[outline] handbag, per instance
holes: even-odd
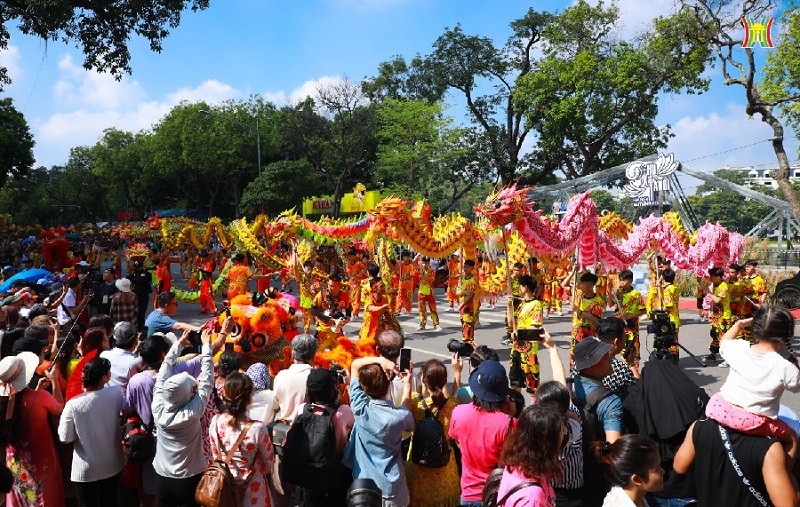
[[[230,470],[231,461],[234,453],[238,450],[251,425],[249,420],[244,426],[239,436],[233,446],[227,453],[224,460],[215,459],[204,472],[195,490],[195,500],[201,507],[239,507],[243,504],[241,492]],[[219,438],[221,449],[224,453],[224,446]]]
[[[286,442],[288,432],[291,427],[292,426],[281,421],[273,421],[267,425],[267,426],[273,446],[275,456],[283,456],[283,448]]]

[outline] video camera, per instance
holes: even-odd
[[[337,384],[341,385],[345,385],[345,378],[347,373],[343,367],[335,363],[331,363],[329,367],[329,371],[333,373],[337,381]]]
[[[469,342],[464,342],[456,338],[451,338],[447,345],[447,349],[452,353],[457,353],[459,357],[469,357],[474,351],[474,346]]]
[[[652,321],[647,327],[648,334],[654,336],[653,346],[654,350],[653,354],[656,358],[663,359],[669,359],[676,363],[678,358],[670,353],[670,348],[674,347],[677,343],[677,333],[674,325],[670,319],[668,313],[662,310],[652,310],[649,315]]]

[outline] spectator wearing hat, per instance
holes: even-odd
[[[367,357],[353,360],[350,372],[350,405],[354,415],[355,422],[344,452],[343,463],[352,469],[354,478],[366,478],[374,480],[382,492],[383,506],[403,507],[409,504],[410,498],[401,451],[403,433],[414,429],[413,415],[403,406],[396,406],[386,398],[391,385],[390,376],[393,372],[404,379],[403,405],[411,397],[411,377],[409,372],[400,373],[394,361],[381,357]]]
[[[213,375],[212,348],[210,342],[211,330],[204,329],[201,335],[201,373],[197,379],[185,372],[173,375],[174,368],[182,350],[190,346],[188,333],[184,332],[181,340],[173,344],[166,355],[158,373],[153,394],[152,415],[158,436],[154,464],[156,475],[156,496],[159,505],[195,505],[194,498],[195,489],[208,463],[203,452],[204,441],[202,423],[204,410],[209,401],[213,388]]]
[[[48,328],[40,326],[29,326],[24,331],[23,337],[14,342],[12,349],[12,354],[17,355],[23,352],[30,352],[37,356],[39,361],[37,368],[43,361],[43,352],[49,344],[48,337]],[[35,372],[29,384],[30,389],[36,389],[40,379],[44,378],[44,376]]]
[[[95,307],[98,314],[110,315],[111,306],[112,302],[112,298],[118,291],[115,281],[114,268],[111,267],[104,270],[102,276],[103,281],[98,292],[95,296]]]
[[[74,443],[71,474],[70,479],[74,483],[79,506],[98,507],[116,504],[119,481],[125,461],[120,444],[121,438],[121,428],[119,424],[119,414],[122,406],[123,394],[119,388],[107,385],[112,375],[110,362],[102,357],[96,357],[87,362],[82,373],[82,382],[84,393],[71,399],[66,404],[58,428],[58,436],[63,443]]]
[[[155,332],[168,333],[175,331],[199,331],[200,327],[176,321],[172,317],[178,306],[178,301],[174,292],[162,292],[157,298],[156,307],[147,317],[144,323],[148,331],[148,337],[152,336]],[[141,311],[141,300],[139,300],[139,311]]]
[[[133,272],[128,274],[128,278],[131,282],[133,289],[132,289],[137,298],[138,307],[137,320],[137,328],[140,329],[145,325],[145,317],[147,314],[147,308],[150,295],[153,291],[153,287],[151,275],[145,269],[142,261],[137,260],[132,263]]]
[[[112,295],[110,305],[110,312],[109,314],[115,323],[124,322],[131,322],[138,330],[138,299],[135,293],[132,292],[132,282],[127,278],[122,278],[115,281],[117,292]]]
[[[248,407],[248,417],[253,420],[261,421],[265,423],[269,423],[273,421],[275,416],[274,403],[274,392],[271,388],[271,380],[266,365],[262,363],[254,363],[247,369],[246,374],[253,382],[253,393],[251,401]]]
[[[448,434],[461,450],[462,471],[460,484],[462,505],[480,506],[482,497],[483,487],[490,472],[497,467],[503,443],[516,422],[510,414],[515,413],[515,407],[509,397],[510,388],[506,370],[498,361],[486,359],[470,375],[469,384],[473,394],[472,403],[458,405],[453,409]]]
[[[65,507],[61,468],[50,425],[57,423],[63,409],[63,400],[59,383],[52,382],[53,395],[44,390],[47,380],[40,383],[42,389],[32,389],[28,387],[40,360],[34,353],[22,352],[18,355],[6,357],[0,361],[0,411],[3,415],[6,439],[6,462],[14,475],[14,481],[11,491],[6,494],[6,505],[12,506],[31,505]],[[50,378],[55,378],[53,372],[48,374]]]
[[[582,341],[577,344],[574,350],[575,369],[578,373],[574,381],[575,396],[580,404],[585,403],[590,394],[598,388],[606,389],[603,385],[603,379],[613,373],[611,357],[609,355],[612,346],[594,337],[587,337],[588,339]],[[596,408],[597,419],[604,432],[605,440],[612,444],[622,435],[622,402],[620,397],[609,389],[607,394],[597,401]]]
[[[109,386],[118,386],[125,390],[130,379],[134,375],[140,370],[142,363],[141,357],[137,356],[134,352],[138,343],[138,333],[134,324],[124,321],[116,324],[113,331],[113,335],[115,342],[115,347],[109,350],[101,351],[100,356],[109,360],[111,364],[111,378],[108,383]]]

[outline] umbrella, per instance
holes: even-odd
[[[36,237],[32,236],[29,236],[21,241],[21,244],[24,245],[31,243],[36,241]]]
[[[38,280],[47,276],[51,275],[51,273],[45,269],[35,268],[22,271],[8,278],[4,283],[0,284],[0,292],[4,292],[8,290],[13,282],[17,280],[22,280],[34,283]]]
[[[71,241],[80,241],[81,239],[81,237],[77,234],[70,232],[65,235],[65,238]]]

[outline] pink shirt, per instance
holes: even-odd
[[[334,429],[337,453],[341,456],[355,422],[354,415],[350,407],[347,405],[342,404],[333,415],[332,420]],[[293,419],[299,416],[304,410],[306,403],[298,405],[293,415]],[[319,405],[314,405],[314,414],[321,415],[324,413],[323,406]]]
[[[462,455],[461,497],[466,500],[473,501],[481,501],[483,487],[490,472],[498,465],[500,452],[509,430],[510,420],[512,429],[517,422],[501,411],[491,412],[480,410],[471,403],[456,406],[453,411],[448,434],[453,441],[458,442]]]
[[[555,493],[549,481],[541,478],[528,478],[522,475],[518,469],[510,470],[505,468],[498,490],[498,501],[501,499],[516,485],[526,481],[535,481],[539,483],[539,486],[531,486],[522,488],[510,496],[504,503],[504,507],[555,507]]]

